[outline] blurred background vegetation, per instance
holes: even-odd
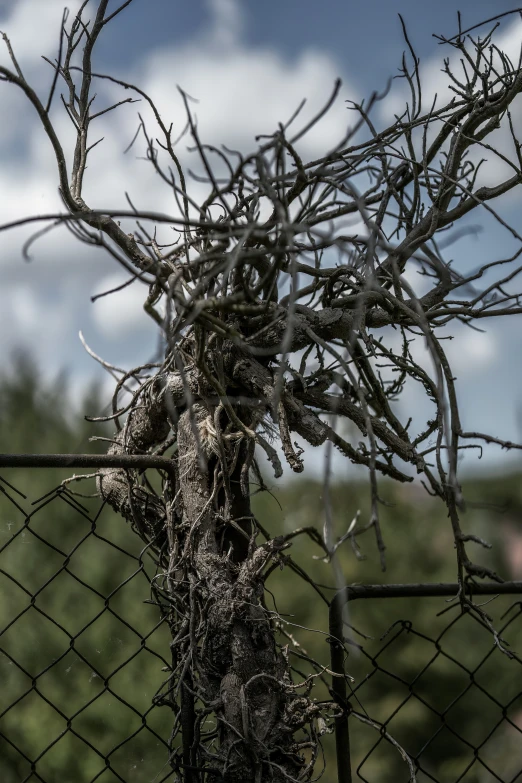
[[[106,508],[97,516],[99,500],[82,498],[76,501],[49,492],[72,471],[3,468],[0,476],[13,486],[0,482],[0,780],[4,783],[32,780],[83,783],[93,780],[159,783],[169,775],[167,745],[173,718],[169,706],[151,706],[169,672],[169,633],[150,597],[155,566],[128,525]],[[386,724],[387,732],[412,755],[421,754],[419,780],[485,782],[522,779],[522,666],[495,649],[490,632],[443,598],[354,600],[348,610],[353,642],[346,669],[354,679],[352,707],[360,715]],[[380,489],[388,569],[383,574],[371,532],[359,539],[362,559],[345,542],[338,552],[345,583],[398,583],[456,581],[451,529],[441,506],[419,486],[396,486],[384,481]],[[104,405],[95,386],[73,408],[65,375],[45,384],[31,359],[21,355],[0,378],[0,453],[103,452],[103,443],[89,441],[89,436],[108,434],[83,420],[84,413],[99,414]],[[466,531],[487,538],[494,547],[476,555],[507,579],[522,579],[522,488],[519,474],[469,480],[464,488],[468,504]],[[317,592],[290,568],[273,570],[267,585],[282,617],[281,638],[303,674],[311,673],[307,654],[329,666],[328,608]],[[324,497],[320,479],[289,482],[254,496],[255,512],[263,526],[273,535],[323,523]],[[354,778],[380,783],[409,780],[407,767],[396,748],[373,727],[352,717],[350,731]],[[368,487],[350,480],[331,486],[330,494],[337,535],[342,536],[358,509],[363,520],[368,511]],[[307,535],[294,538],[290,558],[320,584],[326,597],[333,595],[332,567],[320,559],[321,551]],[[522,653],[522,616],[514,597],[495,598],[487,608],[513,650]],[[326,783],[336,782],[332,735],[325,737]],[[325,686],[318,681],[316,698],[329,698]]]

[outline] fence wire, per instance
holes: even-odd
[[[156,565],[132,530],[96,499],[79,500],[61,485],[31,503],[5,476],[0,479],[0,779],[5,783],[71,781],[87,783],[115,781],[138,783],[182,780],[171,730],[178,705],[169,701],[170,635],[156,585]],[[453,604],[426,629],[415,628],[407,619],[392,621],[387,629],[372,629],[373,640],[353,629],[348,649],[342,647],[342,666],[353,680],[344,679],[347,725],[338,736],[349,762],[335,771],[335,760],[327,744],[325,782],[361,780],[370,783],[416,780],[440,783],[522,782],[522,659],[515,651],[522,641],[522,602],[509,600],[499,630],[510,657],[500,651],[487,627]],[[430,585],[423,585],[420,593],[403,584],[401,594],[430,602]],[[386,593],[372,600],[386,600]]]
[[[160,781],[172,779],[170,731],[172,726],[172,712],[156,708],[164,702],[162,686],[171,665],[168,660],[170,636],[153,594],[154,562],[140,547],[139,539],[105,507],[93,512],[61,486],[34,502],[28,514],[22,506],[16,489],[4,480],[0,548],[0,673],[2,684],[0,699],[0,779],[6,783],[34,780],[50,782],[57,780],[92,781]]]
[[[477,616],[454,603],[434,616],[428,609],[427,616],[432,619],[433,632],[418,629],[407,619],[394,620],[381,637],[351,642],[357,652],[356,657],[350,656],[342,664],[355,679],[345,684],[344,699],[349,719],[338,726],[341,736],[336,739],[343,752],[338,755],[340,783],[356,779],[371,783],[393,780],[434,781],[438,783],[485,783],[522,781],[522,659],[516,651],[522,643],[522,603],[505,595],[493,615],[500,639],[496,644],[490,629]],[[412,600],[426,600],[430,585],[399,585],[399,594]],[[520,582],[502,585],[505,592],[522,592]],[[379,591],[372,586],[366,596],[361,585],[357,597],[370,597]],[[379,600],[396,597],[383,589]],[[450,585],[431,585],[435,594]]]
[[[382,646],[374,656],[361,650],[373,669],[352,688],[355,717],[357,721],[372,719],[378,733],[364,753],[360,753],[356,771],[362,781],[383,780],[375,776],[375,767],[382,771],[390,752],[404,751],[418,780],[486,783],[490,781],[522,781],[522,660],[515,652],[510,660],[493,642],[490,631],[469,613],[457,613],[436,636],[429,636],[414,629],[411,623],[404,620],[395,622],[385,635]],[[395,645],[405,651],[415,646],[425,647],[426,661],[412,678],[405,678],[386,663]],[[460,623],[480,624],[484,639],[472,649],[455,651],[454,634]],[[380,711],[384,718],[378,721],[360,711],[366,700],[365,692],[372,686],[385,694],[393,694],[388,706],[382,705]],[[512,634],[522,638],[522,604],[516,601],[505,614],[500,633],[507,638]],[[400,724],[400,713],[408,707],[424,712],[430,719],[423,721],[424,732],[406,732]],[[446,753],[449,744],[455,749],[458,759],[437,773],[438,759]],[[439,681],[451,677],[451,687],[441,689]],[[407,766],[402,779],[406,781],[412,776]],[[472,711],[480,710],[478,721]]]

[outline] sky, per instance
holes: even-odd
[[[446,52],[432,35],[456,33],[456,9],[460,9],[465,27],[514,7],[502,0],[440,0],[436,3],[421,0],[321,0],[133,0],[101,37],[95,60],[96,70],[138,84],[156,100],[163,115],[181,132],[185,122],[177,85],[195,97],[200,135],[208,141],[247,150],[255,149],[255,135],[273,131],[306,97],[308,113],[322,105],[339,75],[343,84],[338,103],[306,142],[306,154],[317,155],[343,134],[348,122],[345,99],[359,100],[385,88],[388,78],[397,73],[405,46],[398,14],[402,14],[420,62],[428,93],[447,89],[440,69]],[[14,349],[29,349],[47,376],[66,368],[75,395],[95,379],[106,382],[104,372],[85,352],[78,337],[80,330],[92,350],[116,366],[131,367],[149,359],[160,345],[155,325],[142,311],[143,291],[138,285],[92,303],[90,297],[118,285],[124,278],[113,260],[76,242],[63,228],[46,235],[31,247],[31,261],[23,260],[22,248],[27,228],[0,234],[0,358],[5,368]],[[460,329],[448,349],[456,373],[465,429],[485,431],[505,439],[522,439],[522,396],[519,392],[521,378],[522,332],[520,319],[503,323],[481,323],[484,333]],[[0,221],[61,209],[53,156],[31,108],[13,86],[0,83]],[[95,150],[87,173],[86,198],[91,207],[126,207],[125,191],[138,207],[172,212],[174,207],[138,148],[123,154],[136,130],[143,104],[132,104],[100,119],[96,132],[105,139]],[[26,79],[44,96],[53,75],[41,56],[55,57],[64,0],[0,0],[0,29],[8,35]],[[483,214],[473,219],[483,231],[456,243],[452,252],[464,269],[513,251],[513,241]],[[508,50],[515,52],[522,41],[522,21],[509,16],[498,34]],[[488,449],[481,463],[489,470],[519,466],[517,454]],[[56,100],[52,120],[70,148],[72,136],[67,117]],[[411,394],[402,402],[401,414],[419,416],[426,411],[418,395]],[[397,83],[379,111],[390,117],[404,99]],[[520,194],[502,201],[503,216],[514,220],[521,209]],[[121,94],[100,81],[96,106]],[[0,63],[10,66],[6,47],[0,50]],[[308,461],[315,470],[323,457],[315,456]],[[184,162],[190,159],[184,147],[179,151]],[[466,465],[475,470],[477,462],[467,458]],[[72,13],[79,4],[74,0],[69,4]]]

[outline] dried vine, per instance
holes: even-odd
[[[437,235],[474,210],[485,209],[521,243],[522,237],[494,210],[493,201],[522,183],[522,156],[509,109],[522,90],[522,53],[515,65],[494,43],[495,27],[480,38],[464,32],[443,41],[465,64],[460,74],[447,59],[445,69],[454,96],[447,105],[424,108],[418,60],[410,46],[413,65],[403,64],[402,74],[411,92],[405,111],[389,127],[378,130],[371,115],[378,96],[352,108],[357,121],[335,148],[313,162],[302,159],[299,143],[337,99],[339,83],[315,119],[299,128],[299,111],[248,155],[202,143],[186,97],[187,130],[208,186],[208,197],[196,203],[175,148],[173,128],[163,121],[152,99],[136,86],[92,71],[92,51],[102,31],[131,1],[108,13],[108,0],[99,0],[93,22],[83,19],[86,2],[69,25],[65,17],[50,95],[44,103],[27,83],[9,45],[13,68],[0,67],[0,79],[19,87],[36,110],[56,156],[60,189],[66,212],[44,218],[68,226],[80,240],[107,252],[148,287],[144,307],[165,334],[163,361],[124,372],[102,362],[118,379],[110,420],[116,424],[110,454],[172,454],[174,473],[164,476],[161,490],[155,489],[134,469],[106,468],[98,476],[98,493],[129,521],[157,558],[159,574],[155,587],[172,629],[172,668],[159,700],[175,710],[172,763],[183,781],[311,781],[321,736],[340,706],[316,701],[309,696],[314,678],[299,679],[276,635],[277,616],[264,603],[265,582],[275,565],[289,565],[290,536],[263,541],[250,505],[250,475],[261,480],[260,456],[266,455],[277,477],[282,473],[281,454],[292,471],[301,473],[306,455],[293,439],[316,447],[329,442],[351,461],[368,468],[372,498],[371,520],[355,520],[343,540],[373,530],[383,558],[384,544],[379,525],[379,475],[408,483],[415,471],[446,506],[454,534],[461,602],[488,622],[487,616],[461,589],[467,577],[500,579],[468,556],[466,544],[481,541],[461,530],[460,513],[464,505],[458,477],[458,455],[469,443],[494,442],[507,449],[521,446],[461,428],[454,376],[440,338],[441,329],[455,320],[470,325],[479,320],[522,313],[516,281],[522,245],[510,258],[494,259],[467,275],[446,260]],[[109,80],[148,102],[162,137],[156,143],[141,120],[148,159],[179,204],[179,215],[166,215],[129,209],[105,213],[86,204],[82,192],[90,140],[92,82]],[[399,418],[394,404],[408,384],[420,384],[433,405],[433,415],[418,432]],[[53,126],[50,112],[58,78],[66,87],[62,100],[78,135],[71,165]],[[511,176],[492,185],[481,184],[476,152],[486,151],[510,165]],[[502,124],[509,129],[513,149],[497,151],[485,139]],[[411,343],[424,339],[435,369],[431,371],[415,362]],[[427,293],[418,296],[404,273],[415,266],[429,282]],[[329,559],[339,545],[328,530],[312,533]],[[336,422],[344,418],[356,425],[358,438],[348,440],[336,431]],[[179,241],[169,244],[162,233],[165,226],[178,229]],[[356,231],[346,228],[351,215],[360,221]]]

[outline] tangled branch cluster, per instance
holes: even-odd
[[[131,0],[107,16],[108,0],[100,0],[93,24],[83,21],[84,4],[70,26],[64,21],[53,85],[45,105],[27,83],[8,43],[14,69],[0,67],[0,78],[21,88],[37,112],[54,150],[65,213],[47,218],[68,227],[83,243],[104,249],[148,289],[144,307],[164,332],[165,358],[124,373],[104,363],[119,378],[109,419],[117,425],[110,453],[172,454],[172,474],[165,475],[161,492],[133,470],[107,469],[98,476],[99,493],[130,521],[144,541],[155,549],[164,577],[158,592],[166,604],[173,635],[173,666],[163,698],[175,707],[184,742],[175,760],[189,781],[203,767],[228,780],[309,780],[312,773],[323,717],[332,707],[309,698],[310,682],[293,683],[288,654],[275,643],[273,618],[263,601],[265,579],[276,565],[290,563],[287,537],[256,543],[260,528],[250,509],[251,477],[265,487],[258,461],[264,452],[278,478],[283,470],[280,453],[292,471],[301,473],[306,455],[294,439],[315,447],[329,442],[351,461],[368,468],[372,498],[372,517],[351,526],[350,540],[373,528],[383,559],[384,545],[379,525],[379,474],[407,483],[417,471],[428,489],[445,503],[454,533],[460,585],[468,577],[498,577],[468,557],[466,543],[480,540],[461,531],[460,514],[465,505],[457,476],[460,450],[485,440],[511,449],[515,444],[461,429],[454,375],[442,343],[449,325],[522,313],[517,287],[521,246],[510,258],[494,259],[467,274],[447,262],[438,236],[474,210],[486,210],[521,243],[522,237],[495,212],[492,202],[522,183],[522,156],[510,108],[522,89],[522,55],[515,64],[493,42],[494,29],[480,39],[462,32],[441,42],[454,49],[463,64],[461,73],[444,63],[453,97],[443,106],[424,107],[418,60],[409,43],[412,65],[404,60],[401,74],[411,92],[405,111],[381,131],[374,125],[373,110],[383,94],[351,106],[354,123],[335,147],[311,162],[301,157],[300,144],[338,98],[339,82],[321,111],[300,128],[301,107],[250,155],[202,143],[188,97],[183,93],[189,136],[202,172],[191,180],[207,184],[207,197],[197,201],[178,154],[173,128],[165,123],[152,99],[136,86],[92,71],[91,54],[100,32]],[[178,204],[176,216],[138,210],[106,211],[89,207],[82,195],[92,121],[132,98],[94,113],[90,85],[97,78],[131,90],[152,110],[160,134],[157,140],[139,120],[149,161]],[[399,416],[396,403],[409,384],[420,385],[433,405],[433,416],[417,431]],[[62,100],[77,133],[71,169],[50,117],[57,81],[67,85]],[[495,155],[512,170],[509,177],[492,185],[480,184],[479,152]],[[511,151],[494,150],[487,139],[502,124],[511,131]],[[423,340],[434,368],[431,373],[415,359],[413,347]],[[334,552],[330,531],[313,534],[329,557]],[[426,292],[418,296],[411,282],[411,268],[421,273]],[[358,434],[354,439],[338,432],[340,421],[349,420]],[[166,226],[175,228],[179,238],[174,244],[160,239]],[[84,46],[80,65],[74,65],[79,45]]]

